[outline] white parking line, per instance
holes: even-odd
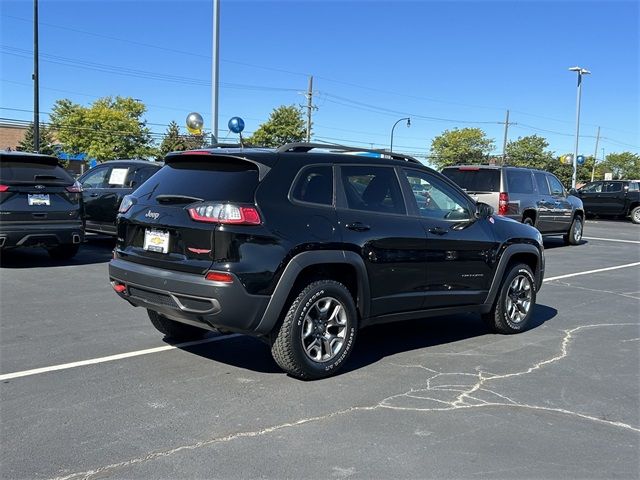
[[[164,351],[210,343],[222,340],[240,336],[240,333],[194,341],[186,342],[174,345],[169,345],[142,350],[113,355],[80,361],[16,372],[4,374],[0,375],[0,381],[8,380],[28,376],[60,370],[64,370],[82,366],[97,364],[134,357],[156,353]]]
[[[596,240],[601,241],[618,242],[625,243],[640,244],[640,241],[628,240],[618,239],[614,239],[595,237],[582,237],[583,239],[588,240]]]
[[[554,277],[549,277],[544,279],[543,282],[545,282],[567,278],[584,275],[590,274],[619,269],[632,267],[640,265],[640,262],[636,262],[628,264],[609,267],[592,270],[582,272],[578,272],[570,274],[562,275]]]
[[[173,345],[169,345],[97,358],[74,362],[10,373],[0,375],[0,381],[35,375],[49,372],[63,370],[113,361],[145,355],[181,348],[219,341],[240,336],[242,334],[233,334],[189,342]],[[568,274],[554,277],[545,278],[544,282],[607,271],[615,270],[629,267],[640,266],[640,262],[633,263]]]

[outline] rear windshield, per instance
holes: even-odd
[[[146,196],[150,199],[162,195],[170,195],[196,197],[205,200],[215,200],[253,203],[255,190],[259,182],[257,167],[249,162],[237,161],[218,160],[214,161],[175,161],[164,166],[138,189],[135,194],[137,198]]]
[[[496,169],[472,169],[446,168],[441,172],[446,176],[453,181],[460,187],[469,192],[500,192],[500,171]]]
[[[74,181],[70,174],[61,167],[57,165],[49,165],[41,163],[24,160],[18,161],[2,161],[0,164],[0,180],[2,183],[23,184],[33,184],[66,185],[73,184]]]

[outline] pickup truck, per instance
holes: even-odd
[[[610,216],[621,216],[630,217],[631,221],[636,224],[640,224],[640,181],[632,180],[607,180],[590,182],[575,192],[581,198],[587,215]]]

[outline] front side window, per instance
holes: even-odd
[[[292,193],[292,198],[299,201],[310,203],[325,205],[333,205],[333,172],[331,166],[315,166],[304,169],[298,177]]]
[[[452,188],[445,182],[433,175],[426,172],[408,169],[405,169],[404,172],[411,187],[421,216],[425,217],[442,219],[447,220],[464,220],[470,218],[470,213],[463,198]]]
[[[551,190],[551,194],[554,196],[562,196],[564,193],[564,189],[561,183],[555,176],[551,175],[547,175],[547,176]]]
[[[602,190],[602,183],[600,182],[597,182],[593,183],[589,183],[580,190],[584,193],[600,193]]]
[[[92,188],[106,188],[108,185],[107,181],[110,168],[108,167],[100,167],[102,168],[97,168],[86,175],[82,181],[83,188],[87,189]]]
[[[402,194],[399,183],[393,168],[362,165],[364,166],[341,166],[342,182],[349,209],[362,210],[384,213],[405,214],[406,211]]]

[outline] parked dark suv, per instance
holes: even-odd
[[[566,244],[576,245],[581,243],[584,221],[584,210],[581,200],[567,191],[556,176],[547,172],[533,169],[507,166],[479,165],[463,165],[443,168],[442,173],[463,188],[474,200],[484,202],[492,206],[498,214],[534,226],[544,235],[562,235]]]
[[[87,231],[116,235],[116,220],[119,206],[124,196],[131,193],[161,168],[162,164],[143,160],[113,160],[101,164],[84,173],[78,180],[83,187],[84,215]]]
[[[52,258],[67,259],[74,256],[84,238],[83,224],[81,216],[81,187],[59,163],[57,158],[51,156],[18,152],[0,152],[0,250],[18,247],[45,247]]]
[[[582,199],[586,213],[590,215],[613,216],[621,216],[630,217],[631,221],[636,224],[640,224],[640,181],[618,180],[612,180],[608,181],[597,181],[588,183],[577,191],[577,195]]]
[[[169,154],[162,169],[121,204],[118,225],[118,241],[108,270],[114,290],[132,305],[147,308],[152,324],[167,336],[183,340],[196,338],[213,329],[256,335],[267,342],[278,365],[294,377],[312,379],[332,375],[343,365],[354,345],[359,328],[374,324],[462,312],[479,312],[492,330],[502,333],[517,333],[529,327],[537,291],[542,283],[544,268],[542,237],[536,228],[493,215],[489,205],[475,203],[453,182],[410,157],[368,158],[347,154],[349,147],[304,144],[288,144],[278,149],[211,149]],[[422,191],[429,191],[429,202],[416,200]]]

